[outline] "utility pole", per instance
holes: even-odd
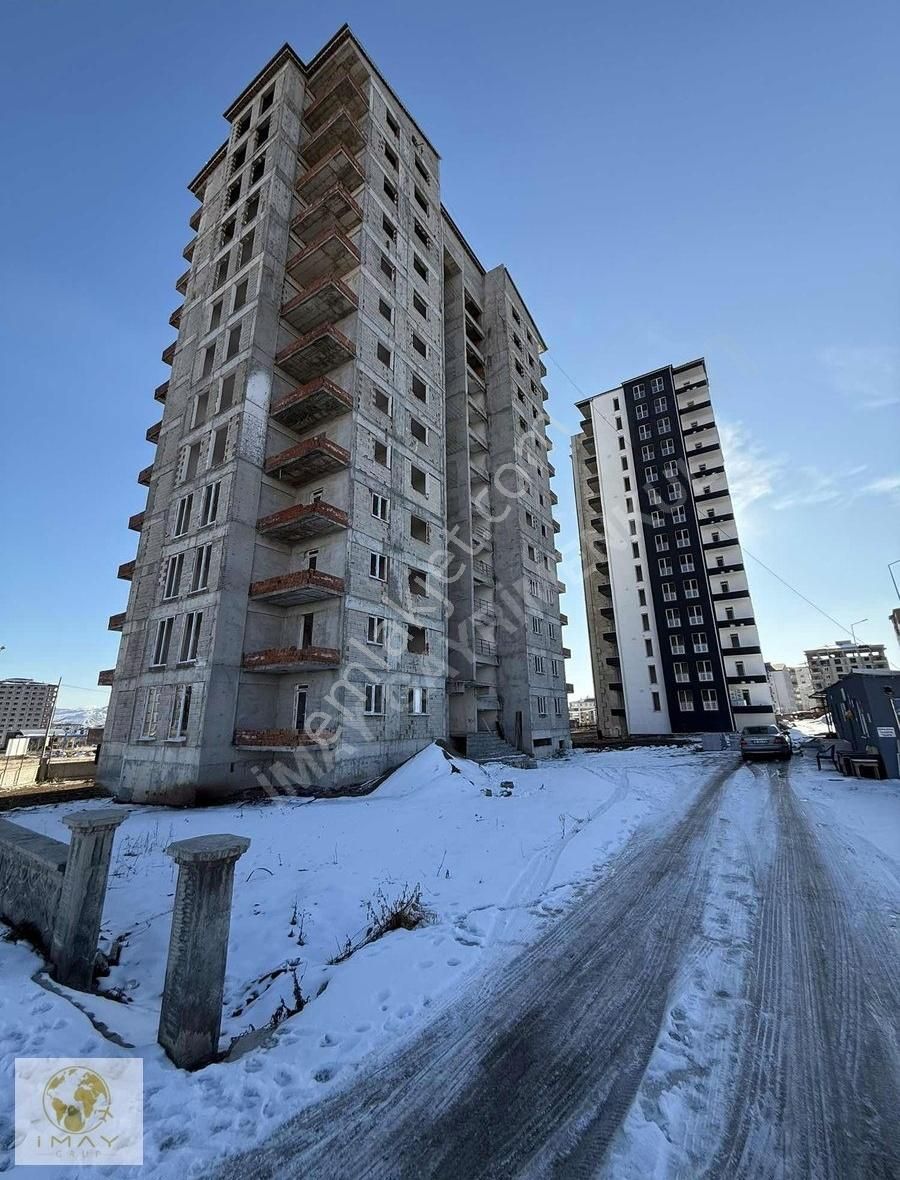
[[[58,699],[58,693],[61,686],[61,676],[57,685],[57,692],[54,696],[51,708],[48,713],[48,717],[39,764],[39,774],[42,767],[46,774],[45,758],[49,741],[50,731],[55,713],[56,703]]]
[[[856,645],[857,641],[855,633],[855,627],[869,620],[865,619],[861,619],[850,625],[850,631],[851,635],[854,645]]]

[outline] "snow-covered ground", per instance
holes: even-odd
[[[145,1160],[157,1177],[192,1174],[221,1153],[245,1149],[265,1137],[289,1115],[350,1079],[361,1064],[395,1048],[484,970],[535,935],[638,829],[683,808],[711,766],[710,756],[666,748],[574,755],[525,771],[450,760],[433,745],[409,762],[367,798],[317,800],[285,799],[196,811],[137,808],[118,831],[102,930],[104,946],[123,940],[120,961],[100,986],[118,999],[49,990],[38,957],[22,944],[0,943],[0,1152],[11,1142],[12,1070],[15,1056],[142,1056],[145,1081]],[[244,1042],[236,1058],[189,1075],[174,1068],[155,1042],[175,880],[174,865],[164,850],[171,841],[214,831],[249,835],[252,846],[237,865],[221,1047],[267,1024],[281,1005],[293,1006],[295,977],[307,1004],[260,1044]],[[414,931],[396,931],[331,966],[331,961],[365,932],[368,905],[418,886],[434,921]],[[17,811],[15,821],[52,836],[67,838],[61,817],[82,803]],[[498,793],[501,780],[515,782],[510,796]]]

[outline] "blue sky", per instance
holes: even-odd
[[[184,185],[227,134],[221,111],[285,39],[308,58],[346,18],[441,152],[444,201],[486,264],[507,264],[552,348],[547,356],[563,548],[571,555],[575,531],[567,436],[578,425],[572,402],[658,365],[706,355],[718,414],[729,429],[728,461],[746,548],[844,625],[866,617],[858,636],[887,643],[895,665],[900,659],[886,616],[896,603],[886,565],[900,556],[900,288],[897,280],[900,95],[894,54],[900,17],[895,3],[765,2],[748,5],[663,0],[581,4],[391,2],[326,4],[155,1],[151,4],[32,2],[4,7],[0,83],[7,180],[0,189],[6,280],[0,292],[4,409],[0,443],[4,575],[0,582],[0,674],[64,679],[66,705],[104,703],[95,674],[115,661],[117,636],[105,632],[107,615],[125,607],[127,586],[114,572],[136,549],[125,522],[145,501],[135,474],[153,458],[143,432],[160,414],[151,391],[167,375],[158,353],[175,335],[168,325],[194,201]],[[786,661],[845,634],[752,561],[748,567],[766,658]],[[590,686],[577,559],[566,561],[569,677],[582,692]]]

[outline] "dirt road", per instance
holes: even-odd
[[[794,786],[795,773],[776,765],[740,768],[724,760],[666,829],[638,834],[582,899],[538,940],[455,1004],[400,1054],[343,1092],[295,1117],[258,1150],[215,1167],[218,1177],[393,1178],[566,1177],[646,1177],[850,1180],[900,1177],[900,1148],[896,1130],[900,1101],[900,958],[890,914],[837,835],[816,824]],[[896,915],[900,883],[886,884]],[[672,1049],[685,1053],[677,1069],[672,1064]]]

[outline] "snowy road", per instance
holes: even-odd
[[[574,906],[537,941],[465,993],[402,1052],[344,1091],[295,1117],[258,1149],[215,1167],[219,1177],[466,1177],[707,1177],[826,1180],[900,1177],[900,1149],[895,1131],[900,1103],[900,962],[895,934],[900,888],[895,862],[831,821],[808,765],[739,767],[725,757],[667,828],[640,831]]]

